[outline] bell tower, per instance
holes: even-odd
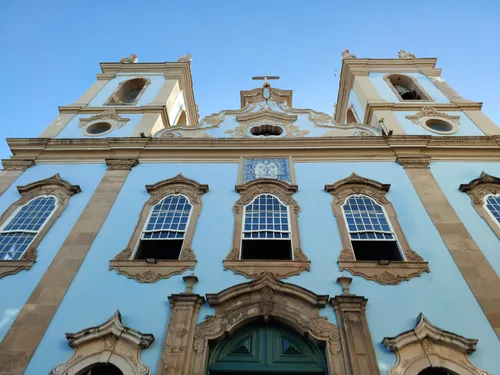
[[[107,137],[148,137],[163,129],[174,125],[191,126],[198,125],[198,116],[192,84],[191,67],[192,56],[188,54],[181,57],[175,62],[151,63],[139,63],[137,56],[133,54],[116,62],[105,62],[100,64],[101,72],[94,83],[77,101],[72,104],[59,107],[59,115],[40,136],[46,138],[84,138]]]
[[[418,58],[412,53],[400,50],[396,59],[372,59],[360,58],[346,50],[343,54],[340,84],[336,108],[335,120],[341,123],[358,122],[378,127],[385,135],[461,135],[465,136],[484,135],[500,135],[500,129],[481,111],[482,103],[464,99],[441,77],[441,69],[436,67],[437,58]]]

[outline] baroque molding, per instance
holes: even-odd
[[[416,58],[415,54],[414,54],[410,52],[405,51],[404,49],[400,49],[398,53],[398,59],[414,59]]]
[[[309,290],[295,285],[282,282],[269,273],[265,273],[252,282],[235,285],[216,294],[207,294],[206,297],[209,304],[215,308],[215,315],[207,315],[204,320],[196,326],[192,351],[193,362],[190,373],[194,375],[201,375],[206,373],[208,360],[208,348],[210,343],[236,331],[243,325],[253,320],[258,319],[270,320],[275,319],[289,325],[299,332],[318,342],[325,343],[326,349],[327,365],[330,373],[334,374],[340,369],[344,367],[344,363],[338,328],[325,317],[319,315],[320,309],[325,307],[328,301],[328,296],[317,295]]]
[[[115,108],[107,108],[101,113],[92,116],[88,118],[80,118],[78,127],[82,128],[94,123],[99,122],[110,122],[114,124],[118,128],[122,128],[125,124],[131,120],[128,118],[124,118],[117,114]]]
[[[105,159],[106,164],[108,170],[130,170],[134,167],[139,163],[138,159]]]
[[[32,159],[23,160],[11,159],[2,159],[2,164],[4,172],[5,171],[23,171],[35,165],[35,161]]]
[[[169,277],[173,275],[180,274],[189,269],[193,271],[196,264],[196,258],[195,253],[191,247],[197,220],[201,212],[202,205],[201,196],[209,190],[208,185],[199,183],[179,173],[177,176],[149,185],[145,186],[147,192],[151,195],[149,200],[145,203],[142,210],[138,221],[127,247],[115,256],[113,260],[110,259],[109,270],[115,269],[118,274],[124,275],[141,283],[152,283]],[[159,203],[162,199],[171,194],[182,194],[188,198],[192,207],[192,212],[187,227],[181,251],[178,260],[169,260],[155,259],[155,263],[148,263],[143,259],[133,259],[134,252],[139,242],[150,213],[154,206]]]
[[[250,279],[257,279],[264,273],[269,273],[279,279],[285,279],[294,275],[298,275],[304,271],[310,271],[310,261],[294,260],[283,261],[273,260],[239,260],[239,248],[238,250],[237,259],[233,260],[227,259],[235,255],[230,253],[224,262],[224,270],[229,269],[235,273]]]
[[[428,169],[430,166],[431,158],[427,157],[398,157],[395,161],[405,169],[414,168],[423,168]]]
[[[76,333],[66,333],[68,345],[76,350],[68,360],[54,368],[49,375],[61,375],[74,374],[86,369],[90,366],[97,363],[111,363],[120,369],[124,374],[137,375],[151,375],[151,370],[142,362],[141,355],[142,350],[148,348],[153,342],[155,338],[152,334],[143,334],[136,330],[123,326],[121,314],[118,310],[112,317],[102,324],[96,327],[87,328]]]
[[[390,351],[396,354],[397,358],[397,363],[388,372],[389,375],[406,375],[415,374],[427,368],[432,367],[445,368],[458,374],[465,375],[488,375],[488,373],[474,366],[469,360],[468,355],[475,351],[478,340],[466,338],[457,334],[442,329],[435,326],[421,313],[417,318],[416,325],[414,329],[402,333],[394,337],[387,337],[383,339],[382,343]]]
[[[460,116],[453,116],[437,110],[434,106],[424,106],[421,110],[413,115],[408,115],[404,117],[409,120],[413,123],[417,125],[421,126],[427,130],[439,134],[452,134],[456,133],[459,129],[460,123]],[[446,122],[451,126],[451,130],[441,131],[434,130],[434,129],[430,127],[425,123],[431,119],[439,119]]]
[[[417,276],[424,272],[430,272],[428,265],[421,256],[411,249],[398,222],[396,213],[390,201],[386,198],[386,194],[390,189],[390,185],[377,182],[352,173],[351,175],[332,184],[325,185],[325,190],[333,195],[332,210],[337,221],[343,247],[338,257],[338,263],[340,270],[347,270],[356,276],[360,276],[383,285],[395,285]],[[357,261],[351,241],[350,236],[343,212],[343,206],[347,198],[352,195],[366,195],[383,207],[392,226],[405,260],[406,261],[392,261],[386,265],[382,265],[377,261]]]

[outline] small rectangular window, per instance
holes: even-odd
[[[396,241],[351,241],[355,255],[357,261],[378,261],[382,260],[397,261],[403,261],[401,254]]]
[[[183,239],[178,240],[141,240],[136,254],[136,259],[143,259],[152,258],[162,260],[162,259],[171,260],[175,260],[179,259],[180,254],[182,247]]]
[[[261,239],[257,240],[243,240],[242,243],[241,259],[268,260],[292,260],[292,253],[291,242],[290,240],[274,239]]]

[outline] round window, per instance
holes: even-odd
[[[432,130],[436,132],[450,132],[454,130],[454,128],[452,124],[443,120],[437,119],[430,119],[425,122],[426,126]]]
[[[111,130],[112,126],[110,123],[106,122],[100,122],[92,124],[86,128],[86,132],[90,135],[99,135],[107,132]]]
[[[272,136],[279,136],[283,133],[283,129],[279,126],[277,126],[269,124],[265,124],[263,125],[255,126],[250,129],[250,133],[255,136],[263,136],[267,137]]]

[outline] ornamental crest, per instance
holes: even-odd
[[[244,159],[243,164],[243,178],[242,183],[261,178],[267,178],[280,180],[288,183],[292,183],[290,170],[289,159],[285,158],[272,158],[270,159]]]

